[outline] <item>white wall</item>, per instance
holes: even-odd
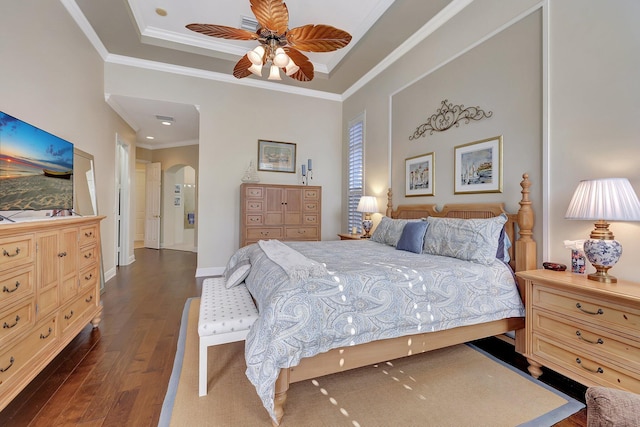
[[[229,258],[239,245],[240,210],[239,188],[242,177],[251,160],[257,161],[257,139],[263,139],[297,143],[297,165],[312,157],[314,164],[314,185],[323,186],[323,200],[322,239],[336,239],[340,229],[342,176],[338,172],[342,163],[341,119],[342,107],[339,101],[283,93],[267,90],[107,63],[105,69],[105,91],[114,94],[198,105],[200,113],[198,187],[198,275],[218,274],[222,272]],[[261,183],[298,184],[298,174],[258,172]]]

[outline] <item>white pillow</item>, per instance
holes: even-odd
[[[225,284],[226,288],[230,288],[234,287],[238,285],[244,281],[248,275],[251,267],[250,261],[247,259],[245,259],[240,261],[232,267],[225,270],[224,276],[226,281]]]
[[[429,224],[425,236],[424,253],[446,256],[488,265],[492,264],[496,259],[496,254],[498,247],[500,234],[508,218],[504,213],[499,216],[486,219],[466,219],[429,217],[427,220]]]

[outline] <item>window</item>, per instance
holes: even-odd
[[[349,137],[348,170],[348,227],[349,233],[355,226],[360,233],[362,230],[362,214],[356,210],[361,196],[363,195],[363,178],[364,172],[363,168],[364,146],[364,115],[363,113],[348,123]]]

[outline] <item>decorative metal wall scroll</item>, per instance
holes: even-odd
[[[445,131],[454,126],[459,127],[460,122],[463,120],[468,124],[472,120],[477,121],[482,119],[491,117],[493,113],[491,111],[486,113],[478,107],[470,107],[464,108],[464,104],[454,105],[445,99],[441,104],[441,108],[437,109],[436,114],[431,115],[426,122],[418,126],[413,135],[409,136],[409,140],[414,140],[426,136],[427,131],[431,135],[435,132],[440,132]]]

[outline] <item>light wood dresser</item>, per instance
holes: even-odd
[[[278,185],[243,183],[241,187],[241,222],[240,247],[262,240],[274,239],[290,241],[304,240],[309,241],[316,241],[321,239],[321,211],[322,187],[316,186]]]
[[[606,284],[590,280],[584,275],[546,270],[533,270],[516,273],[525,282],[526,330],[525,354],[530,364],[529,371],[536,378],[542,374],[541,366],[545,366],[563,375],[587,386],[599,385],[640,393],[640,284],[621,280],[613,284]]]
[[[65,217],[25,222],[0,223],[0,326],[0,411],[90,322],[97,328],[102,310],[100,303],[100,222],[104,217]]]

